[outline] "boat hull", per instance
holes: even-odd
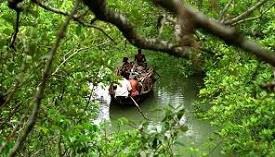
[[[134,97],[133,97],[136,103],[142,103],[151,93],[152,95],[153,87],[153,86],[156,80],[154,76],[155,73],[153,68],[148,66],[147,68],[140,66],[135,67],[137,68],[132,68],[133,71],[129,72],[129,77],[131,78],[135,78],[138,82],[138,86],[139,94],[141,94]],[[132,97],[123,97],[117,96],[119,97],[114,97],[115,93],[115,89],[116,87],[112,85],[110,88],[110,92],[109,92],[111,96],[111,104],[117,104],[122,106],[122,105],[126,106],[135,105],[134,101],[130,98]],[[120,67],[117,71],[117,74],[121,73],[121,69]]]
[[[126,106],[134,106],[135,104],[131,98],[132,97],[116,97],[112,96],[111,100],[111,104],[115,105]],[[140,95],[133,97],[136,102],[140,105],[140,103],[141,103],[147,98],[154,93],[152,92],[154,91],[151,91],[145,94]]]

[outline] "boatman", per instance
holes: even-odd
[[[138,52],[135,56],[135,60],[138,65],[142,66],[146,66],[145,61],[146,63],[146,59],[144,53],[143,55],[141,49],[138,49]]]

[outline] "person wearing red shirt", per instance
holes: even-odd
[[[131,92],[131,96],[134,97],[138,95],[139,95],[139,84],[136,77],[135,76],[129,80],[132,88]]]

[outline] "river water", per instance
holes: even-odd
[[[181,154],[178,156],[202,156],[201,152],[207,153],[211,152],[210,156],[221,156],[217,155],[217,151],[212,151],[213,147],[209,147],[208,140],[213,130],[208,121],[199,120],[195,116],[194,111],[194,107],[193,103],[195,99],[202,81],[199,77],[194,77],[187,79],[182,78],[178,77],[171,78],[168,76],[161,76],[155,84],[153,94],[144,101],[140,106],[142,110],[148,118],[154,121],[160,121],[164,115],[164,111],[163,108],[170,104],[176,106],[183,105],[185,109],[185,115],[187,119],[186,124],[188,127],[188,131],[181,134],[178,140],[186,146],[177,146],[177,154]],[[111,120],[113,124],[120,118],[124,117],[132,121],[138,122],[144,119],[135,107],[129,107],[111,106],[110,113]],[[191,147],[197,148],[193,150]]]

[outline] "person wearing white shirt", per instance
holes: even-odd
[[[117,86],[116,90],[115,91],[115,97],[128,97],[129,95],[129,93],[132,89],[130,82],[126,78],[122,78],[124,79],[118,81],[119,83]]]

